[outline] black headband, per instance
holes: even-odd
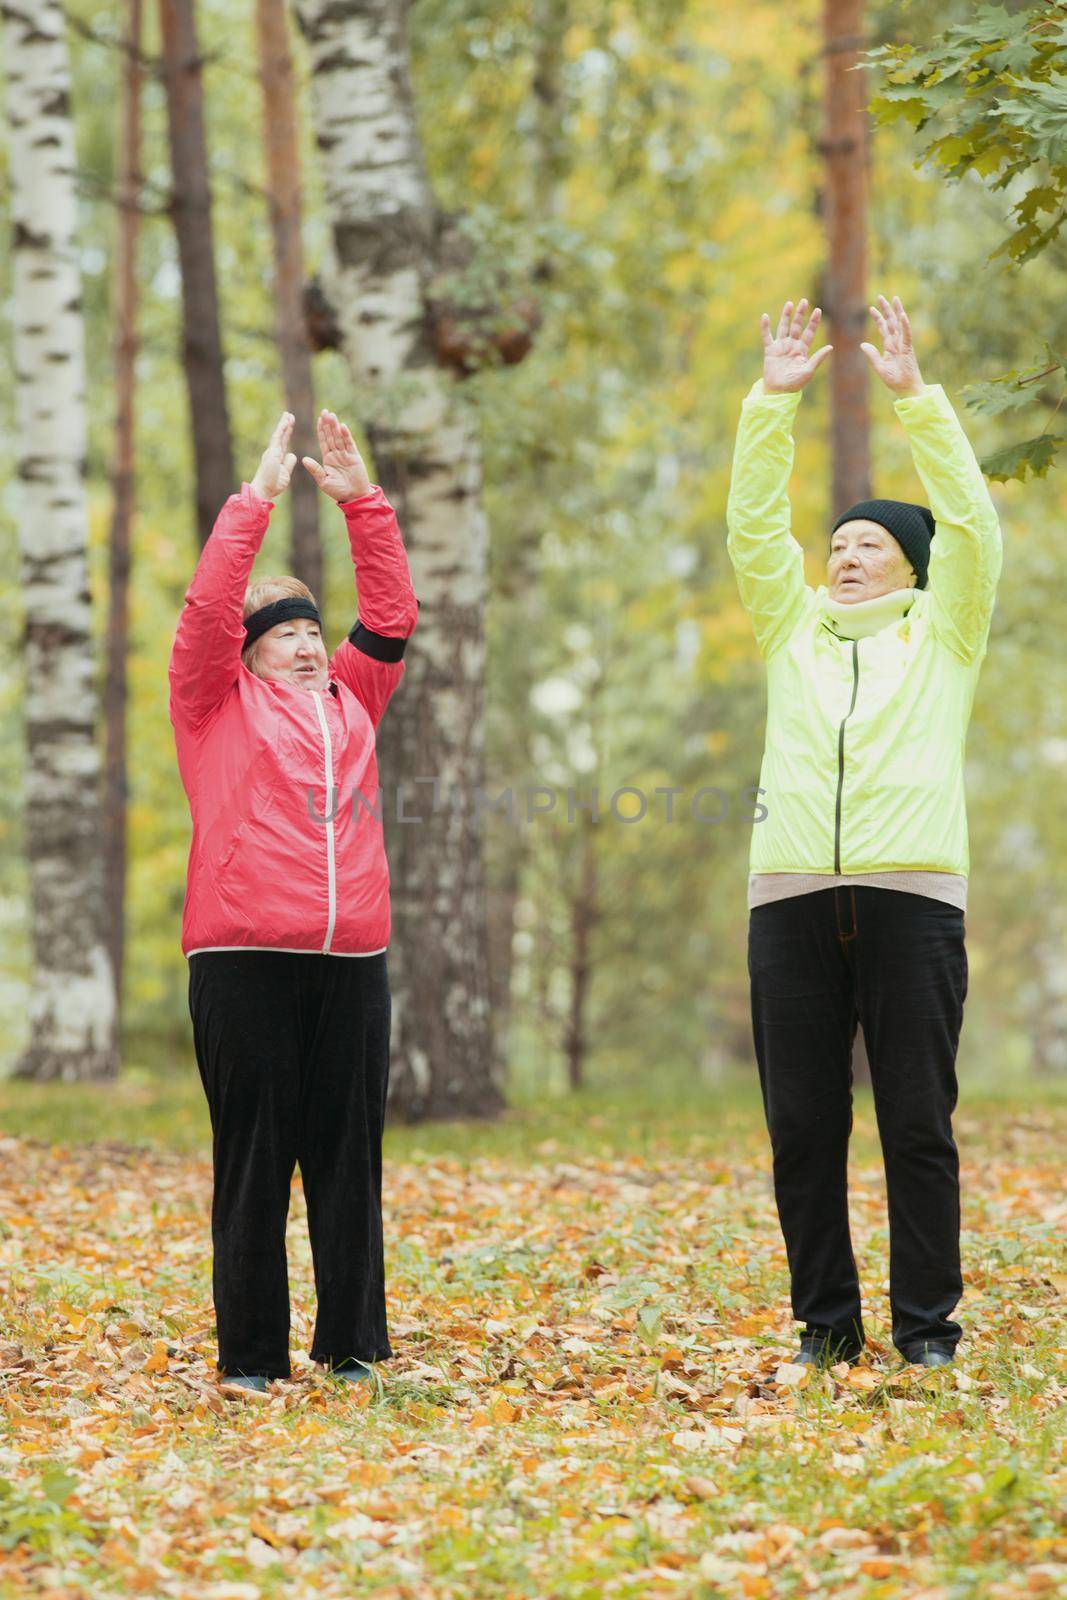
[[[244,623],[246,636],[244,650],[266,631],[278,624],[296,617],[307,617],[317,622],[322,634],[322,620],[319,612],[313,601],[300,596],[288,596],[270,603],[251,613]]]

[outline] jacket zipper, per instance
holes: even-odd
[[[336,903],[335,841],[333,815],[335,810],[332,793],[332,748],[327,721],[319,692],[312,690],[324,743],[325,798],[325,811],[328,818],[326,829],[328,880],[328,923],[322,953],[328,953],[335,923]]]
[[[844,769],[844,738],[845,724],[855,707],[858,690],[858,640],[852,640],[853,679],[852,699],[848,710],[839,725],[838,748],[838,779],[835,814],[835,838],[834,871],[836,875],[841,875],[841,836],[842,800]]]

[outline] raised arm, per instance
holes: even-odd
[[[345,517],[358,590],[358,619],[331,659],[330,672],[353,691],[377,726],[405,670],[402,658],[407,641],[416,624],[418,607],[412,588],[408,563],[395,513],[380,486],[373,486],[366,495],[340,505]]]
[[[242,613],[247,583],[265,533],[276,496],[286,488],[297,457],[286,453],[294,422],[291,413],[283,413],[252,481],[227,499],[204,546],[184,600],[168,665],[170,720],[196,730],[205,724],[237,680],[245,637]]]
[[[727,506],[727,550],[734,568],[741,599],[751,619],[760,653],[767,658],[786,641],[802,614],[809,592],[805,582],[803,549],[792,536],[788,485],[794,458],[792,427],[801,391],[833,349],[828,344],[811,357],[810,349],[822,312],[816,306],[805,329],[806,299],[796,305],[787,300],[781,315],[776,337],[772,337],[767,314],[760,319],[764,348],[764,373],[743,401],[735,446]]]
[[[880,309],[870,308],[878,324],[885,350],[880,356],[872,344],[861,345],[872,366],[895,395],[894,408],[906,430],[916,471],[924,486],[935,523],[927,579],[932,630],[947,648],[967,664],[980,660],[985,651],[1002,563],[1002,540],[998,515],[970,442],[941,384],[923,384],[914,353],[910,322],[898,296],[891,303],[883,296],[878,297]]]
[[[359,610],[357,621],[330,660],[330,673],[358,697],[376,727],[405,670],[402,659],[406,642],[416,624],[418,605],[413,593],[407,559],[396,516],[381,487],[370,484],[362,458],[349,429],[325,408],[316,421],[323,462],[304,456],[304,465],[324,492],[338,503],[345,517],[358,592]]]

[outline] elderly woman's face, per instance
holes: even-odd
[[[831,552],[827,567],[827,587],[831,598],[846,603],[866,600],[890,591],[916,585],[916,575],[905,553],[895,538],[879,524],[867,519],[855,519],[841,525],[832,535]]]
[[[259,675],[272,680],[297,684],[305,688],[325,690],[329,681],[327,652],[318,625],[312,618],[298,617],[269,628],[261,637],[257,665]]]

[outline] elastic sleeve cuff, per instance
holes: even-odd
[[[798,405],[802,395],[803,390],[770,393],[764,390],[762,376],[754,383],[745,397],[745,403],[753,401],[759,401],[768,406],[776,406],[781,409]]]
[[[900,414],[903,407],[905,411],[913,407],[929,404],[936,409],[942,409],[950,403],[942,385],[937,383],[926,384],[922,393],[917,395],[896,397],[893,403],[895,410]]]
[[[338,503],[340,511],[345,512],[353,508],[361,506],[365,503],[379,498],[384,494],[381,487],[377,485],[372,485],[369,491],[363,495],[347,501]]]
[[[252,508],[274,509],[275,502],[260,495],[252,487],[251,483],[246,481],[241,484],[240,497]]]

